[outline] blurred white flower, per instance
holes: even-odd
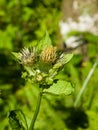
[[[78,19],[80,23],[86,23],[93,24],[94,22],[94,21],[93,17],[92,17],[88,15],[82,15],[81,17],[80,15]]]
[[[62,22],[64,21],[60,21],[59,25],[60,27],[60,32],[62,36],[65,36],[66,34],[67,33],[71,30],[69,24],[67,23]]]
[[[78,40],[76,39],[78,38],[73,36],[67,39],[66,38],[67,34],[71,31],[87,32],[89,32],[95,34],[93,35],[98,35],[98,14],[95,14],[95,15],[91,17],[90,15],[82,15],[78,17],[78,22],[72,20],[72,18],[70,18],[65,22],[62,21],[62,20],[59,22],[60,30],[62,37],[65,41],[66,46],[69,47],[75,47],[79,44],[80,44],[82,43]]]
[[[70,37],[66,40],[66,44],[65,42],[67,48],[75,48],[84,43],[83,42],[82,36],[72,36]]]
[[[62,37],[65,38],[67,33],[73,30],[83,32],[88,31],[86,32],[90,32],[96,35],[97,33],[98,35],[98,30],[96,25],[95,22],[97,22],[98,24],[98,14],[96,14],[92,17],[88,15],[82,15],[78,17],[78,22],[74,21],[70,18],[65,22],[62,21],[62,20],[59,22],[60,30]]]

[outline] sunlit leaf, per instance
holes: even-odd
[[[59,80],[58,82],[53,84],[50,88],[44,90],[45,93],[50,93],[56,95],[62,95],[62,94],[66,95],[70,95],[74,90],[74,89],[71,84],[70,82],[62,81],[64,80]]]

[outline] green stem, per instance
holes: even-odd
[[[42,89],[39,93],[36,107],[33,118],[32,119],[29,129],[29,130],[33,130],[34,129],[34,125],[38,115],[40,107],[42,96],[42,91],[43,91]]]
[[[77,96],[76,100],[74,104],[74,107],[77,107],[79,100],[80,100],[83,93],[86,88],[89,81],[91,77],[94,72],[95,69],[98,64],[98,59],[96,59],[96,60],[88,75],[87,76],[87,77],[84,82],[82,87],[78,95]]]

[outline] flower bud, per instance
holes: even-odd
[[[50,46],[52,47],[48,47],[43,50],[41,54],[41,58],[43,62],[48,63],[54,63],[55,59],[56,61],[57,55],[56,53],[57,49],[58,48],[54,47]]]
[[[38,81],[42,81],[43,78],[42,75],[38,74],[36,80]]]
[[[29,65],[33,64],[36,58],[36,53],[35,48],[30,47],[32,48],[25,48],[27,47],[23,48],[21,52],[19,52],[19,58],[18,56],[19,62],[20,64]]]

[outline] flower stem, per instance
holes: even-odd
[[[32,119],[29,129],[29,130],[33,130],[34,129],[34,125],[38,115],[40,107],[42,96],[42,91],[43,91],[42,89],[39,93],[36,107],[33,118]]]
[[[98,60],[97,58],[94,64],[89,72],[89,74],[88,74],[86,79],[85,80],[81,89],[78,95],[77,96],[76,100],[74,104],[74,107],[77,107],[79,100],[80,100],[83,93],[86,88],[89,81],[91,77],[94,72],[95,69],[98,64]]]

